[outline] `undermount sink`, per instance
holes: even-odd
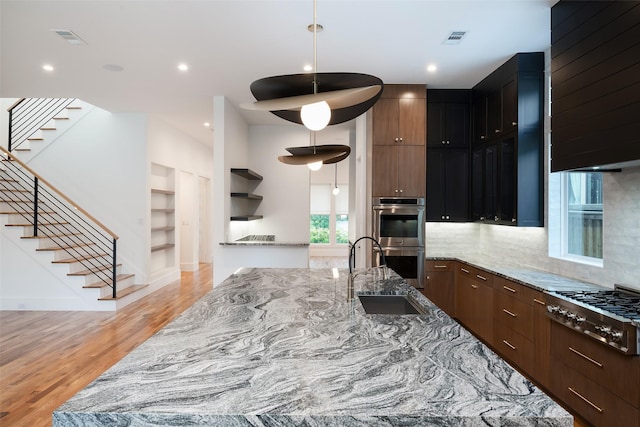
[[[396,315],[417,314],[426,314],[424,309],[417,304],[413,303],[407,296],[403,295],[359,295],[360,301],[364,309],[367,314],[392,314]]]

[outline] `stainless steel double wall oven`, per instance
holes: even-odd
[[[373,201],[373,231],[375,239],[380,243],[387,265],[415,287],[420,289],[424,288],[424,267],[425,255],[424,250],[425,202],[424,198],[408,197],[375,197]],[[381,256],[378,249],[374,247],[374,259],[379,264]]]

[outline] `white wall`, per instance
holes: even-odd
[[[210,203],[206,200],[201,201],[199,195],[199,183],[201,179],[211,180],[213,168],[213,148],[199,142],[157,117],[151,116],[148,121],[147,136],[148,145],[147,152],[148,157],[147,168],[152,164],[158,164],[175,170],[174,179],[176,210],[176,228],[175,233],[176,245],[175,258],[171,268],[166,271],[151,274],[150,280],[165,284],[178,279],[181,271],[193,271],[198,269],[198,265],[201,258],[199,253],[201,239],[210,243],[212,234],[210,228],[200,229],[200,202]],[[205,262],[212,262],[209,254]],[[148,247],[145,253],[149,254]]]
[[[96,107],[53,143],[46,146],[29,162],[29,166],[41,175],[119,236],[117,253],[130,274],[134,272],[139,280],[146,281],[146,229],[144,225],[147,212],[145,200],[147,176],[145,165],[147,156],[146,141],[147,116],[140,114],[113,114]]]
[[[286,154],[285,147],[309,145],[309,133],[300,126],[291,125],[275,126],[248,126],[233,106],[223,97],[215,97],[214,102],[214,180],[213,197],[216,202],[214,223],[214,285],[219,283],[240,267],[306,267],[308,263],[308,247],[246,247],[220,246],[221,242],[232,241],[250,234],[273,234],[278,242],[309,242],[309,170],[304,166],[290,166],[279,162],[276,156]],[[230,177],[230,168],[248,168],[262,175],[264,179],[251,191],[264,196],[255,213],[263,215],[264,219],[245,222],[229,221],[233,209],[240,209],[230,199],[231,185],[252,184]]]

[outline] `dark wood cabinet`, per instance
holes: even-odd
[[[426,182],[426,163],[425,146],[400,146],[380,145],[373,147],[372,156],[372,196],[377,197],[394,196],[417,197],[424,197]]]
[[[552,392],[567,405],[594,426],[631,426],[636,427],[640,424],[638,402],[640,390],[638,386],[638,356],[625,356],[565,326],[552,322],[551,327],[551,351],[552,357],[550,383]]]
[[[425,145],[426,139],[426,87],[422,85],[385,85],[381,97],[372,108],[373,122],[373,145]]]
[[[441,261],[425,261],[425,274],[426,276],[424,294],[428,298],[435,304],[450,316],[455,317],[455,285],[454,280],[456,261],[445,260]]]
[[[474,88],[472,97],[474,117],[474,147],[472,152],[471,219],[502,225],[531,226],[543,226],[543,156],[544,152],[543,137],[543,97],[544,53],[525,53],[516,55]],[[486,111],[486,120],[481,117],[481,111]]]
[[[493,345],[493,336],[494,332],[493,323],[493,289],[492,287],[493,275],[470,266],[465,265],[459,267],[456,273],[456,316],[465,326],[480,338],[491,345]]]
[[[425,197],[426,187],[426,85],[385,85],[382,95],[373,108],[372,191],[374,197],[396,196],[417,197]]]
[[[552,172],[620,164],[627,162],[640,163],[640,43],[640,1],[599,1],[583,2],[562,0],[551,8],[551,40],[552,122],[551,168]]]

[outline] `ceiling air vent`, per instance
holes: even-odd
[[[459,44],[465,36],[466,35],[466,31],[452,31],[447,38],[443,43],[444,44]]]
[[[87,43],[70,30],[58,29],[53,29],[52,32],[54,32],[65,40],[71,44],[76,45],[85,44]]]

